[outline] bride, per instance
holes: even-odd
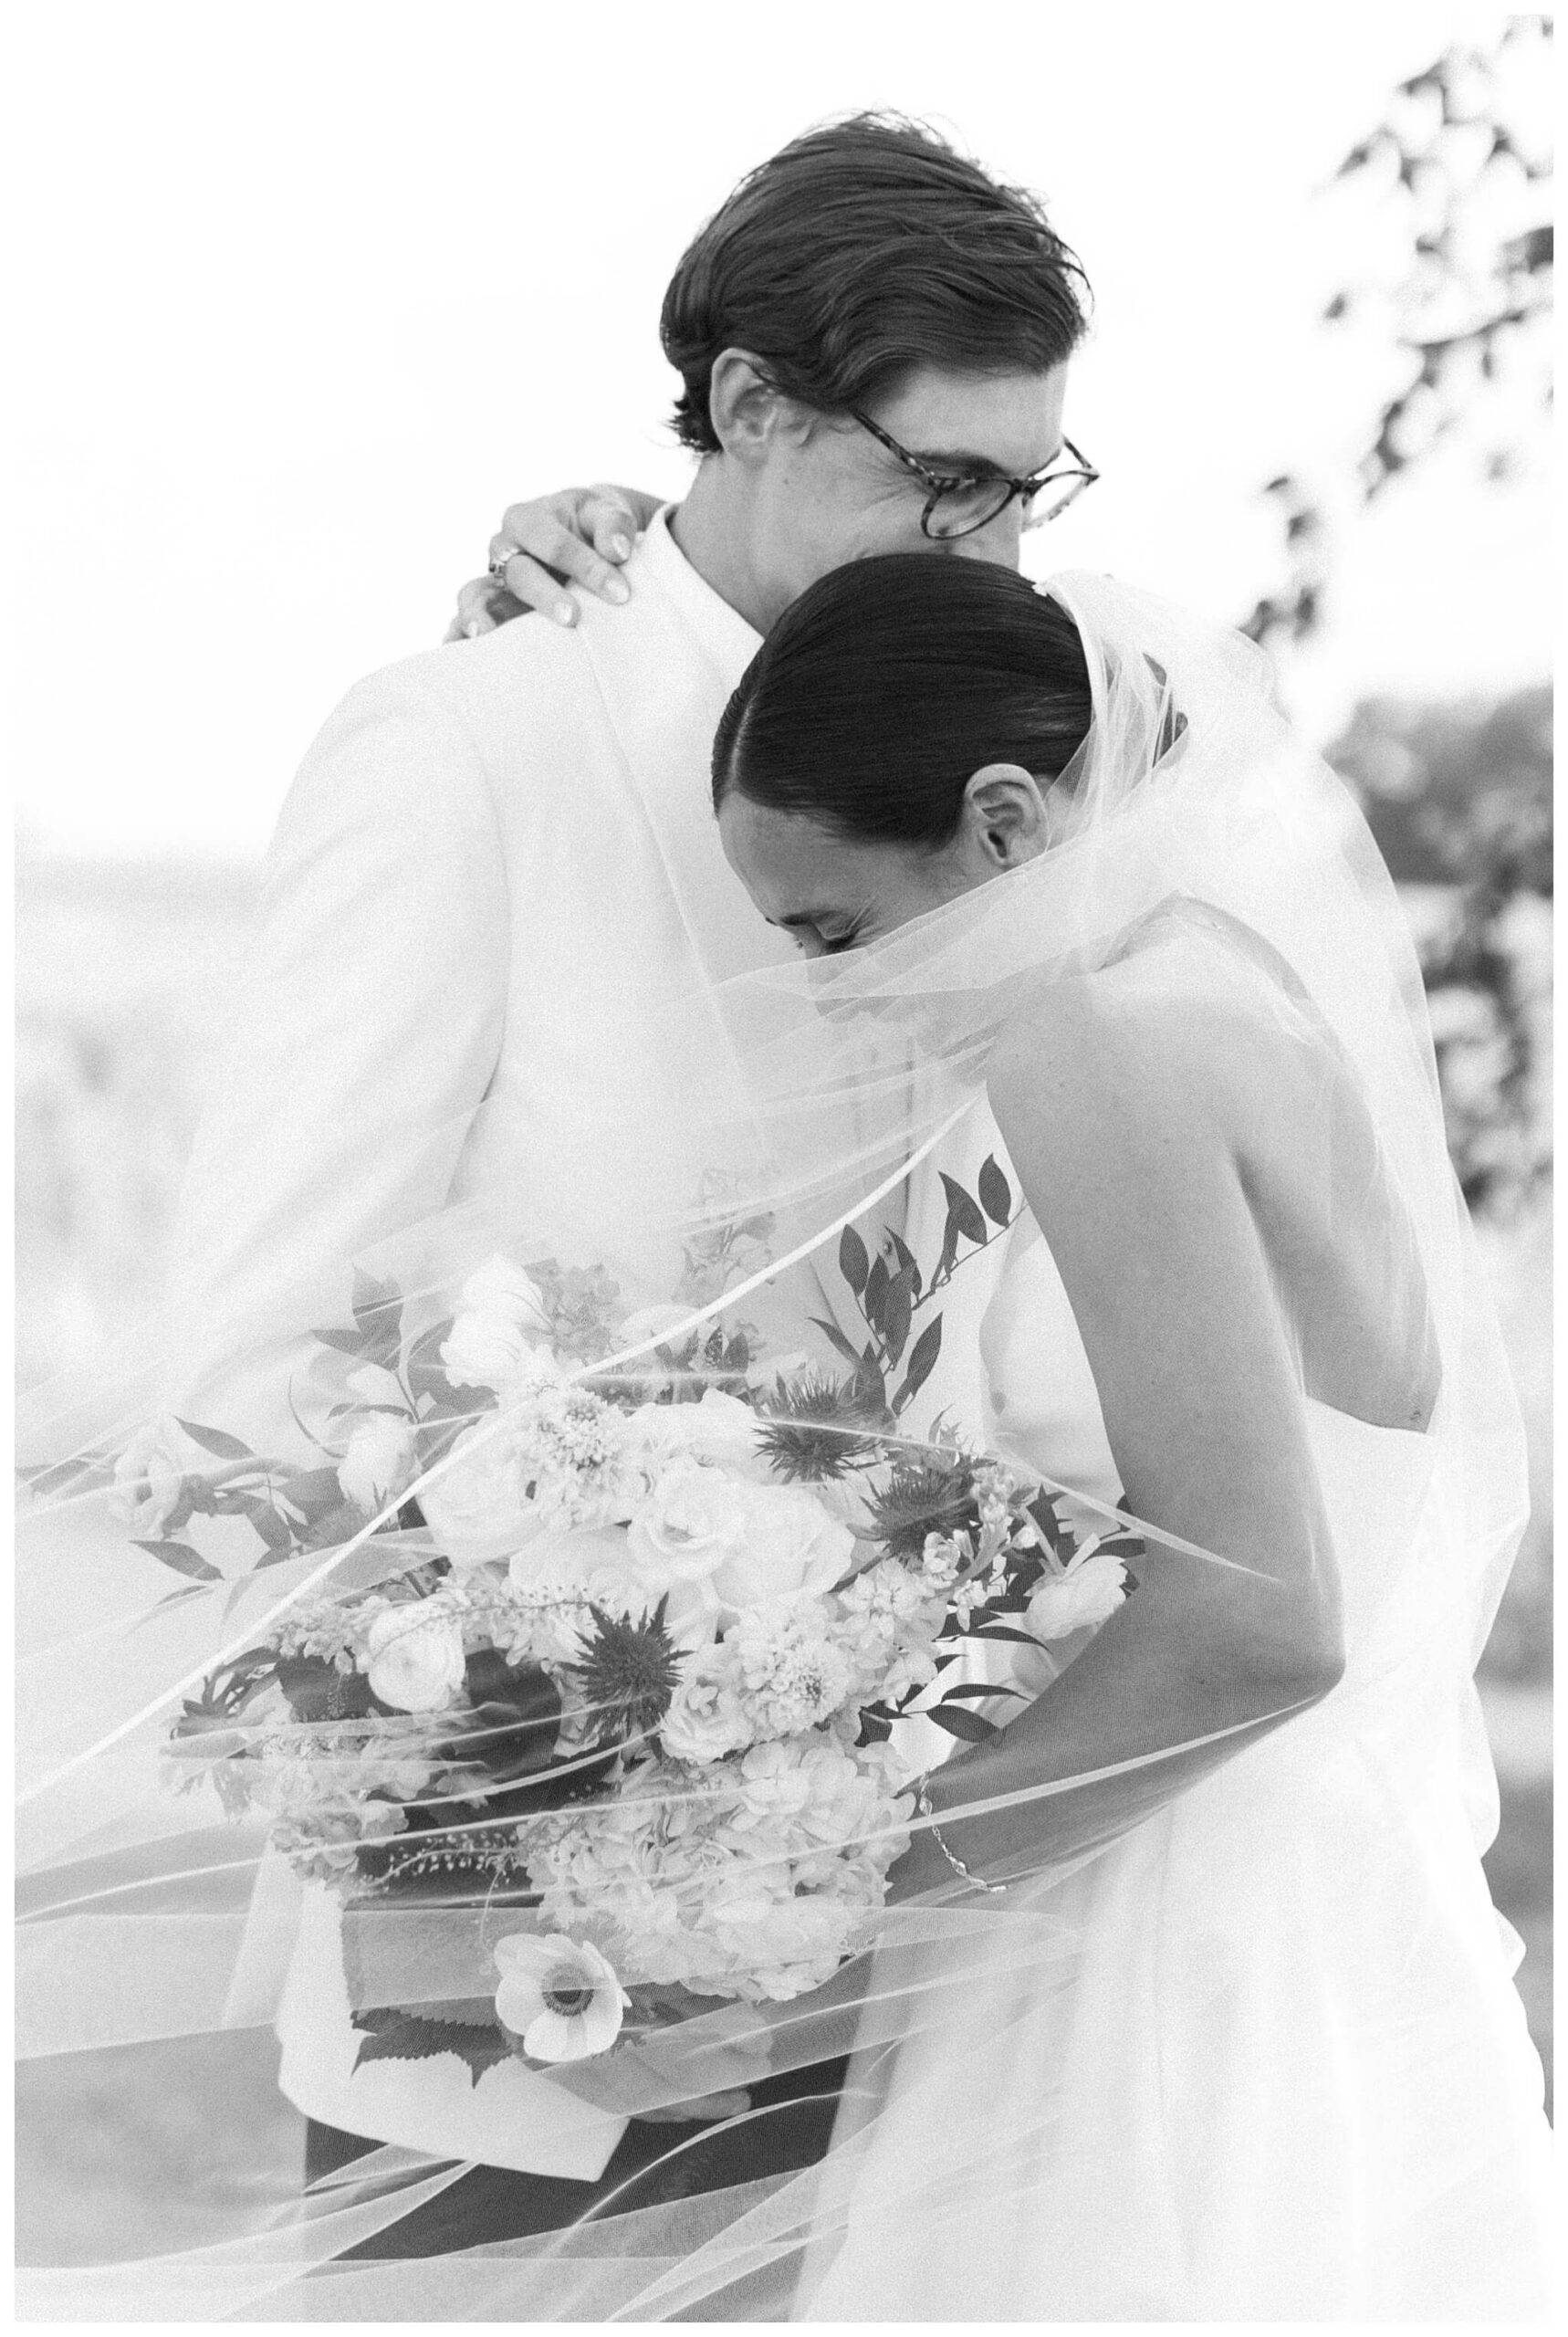
[[[787,613],[732,701],[716,745],[714,794],[727,854],[762,911],[814,955],[870,948],[905,927],[937,992],[976,963],[1028,969],[988,1036],[986,1092],[1030,1208],[979,1329],[996,1444],[1114,1500],[1173,1537],[1126,1602],[1020,1716],[931,1776],[927,1801],[948,1823],[916,1839],[901,1887],[961,1879],[1071,1926],[1071,1959],[1044,1991],[1029,1972],[967,1968],[943,2026],[861,2045],[875,2102],[852,2143],[841,2119],[832,2233],[812,2250],[796,2318],[902,2320],[1416,2319],[1512,2314],[1538,2305],[1540,2083],[1479,1861],[1491,1784],[1469,1673],[1498,1591],[1496,1535],[1519,1494],[1503,1464],[1509,1398],[1496,1351],[1478,1366],[1450,1334],[1458,1204],[1439,1168],[1430,1079],[1392,1061],[1388,991],[1355,994],[1346,884],[1312,848],[1312,791],[1281,750],[1247,654],[1108,586],[1068,578],[1043,593],[998,569],[893,557],[837,571]],[[1295,901],[1269,901],[1248,858],[1271,789],[1296,787]],[[1099,749],[1065,759],[1089,656]],[[1085,1840],[1117,1841],[1061,1885],[1051,1873]],[[1181,1742],[1176,1759],[1116,1776],[1116,1764]],[[1186,1543],[1253,1570],[1232,1574],[1182,1556]],[[1370,857],[1341,803],[1341,850]]]
[[[1273,714],[1257,653],[1146,598],[1083,576],[1039,591],[1003,568],[925,554],[865,560],[817,583],[779,621],[731,702],[715,746],[713,796],[725,851],[763,915],[798,939],[805,962],[719,983],[692,1008],[694,1078],[664,1127],[607,1124],[570,1205],[626,1242],[689,1162],[734,1158],[728,1217],[793,1228],[824,1283],[849,1221],[894,1258],[929,1259],[934,1229],[950,1273],[941,1368],[904,1425],[937,1433],[933,1408],[1055,1488],[1086,1535],[1131,1520],[1143,1545],[1127,1582],[1069,1572],[1054,1619],[988,1649],[967,1683],[978,1723],[953,1759],[914,1704],[898,1728],[917,1797],[881,1945],[856,1980],[758,2013],[776,2069],[853,2055],[830,2149],[817,2166],[716,2189],[666,2184],[563,2236],[490,2241],[382,2271],[347,2252],[442,2190],[454,2170],[382,2151],[275,2240],[251,2228],[163,2261],[161,2296],[330,2302],[338,2319],[1312,2320],[1531,2317],[1545,2311],[1542,2084],[1480,1868],[1493,1791],[1471,1679],[1521,1519],[1518,1425],[1443,1139],[1418,980],[1388,882],[1351,802]],[[949,1251],[978,1161],[997,1163],[1009,1202],[955,1280]],[[412,1526],[421,1565],[443,1514],[438,1469],[394,1487],[373,1526]],[[451,1286],[465,1226],[421,1238],[430,1287]],[[708,1297],[701,1319],[746,1320],[766,1272]],[[713,2091],[715,2066],[697,2045],[665,2099]],[[176,1915],[204,1909],[195,1821]],[[253,1926],[231,1990],[257,1998]],[[120,1987],[134,1985],[134,1924],[120,1923]],[[841,1352],[855,1284],[830,1294]],[[89,1746],[117,1786],[124,1746]]]

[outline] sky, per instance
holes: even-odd
[[[1496,25],[1504,11],[1455,0],[1263,7],[1209,0],[974,0],[966,7],[798,0],[788,11],[468,0],[459,8],[399,0],[81,1],[34,11],[13,42],[12,215],[22,225],[12,307],[21,327],[11,517],[14,753],[22,833],[37,851],[247,858],[261,851],[294,769],[325,716],[357,676],[436,642],[507,502],[580,479],[624,478],[678,498],[690,467],[664,429],[672,380],[656,343],[659,298],[686,239],[744,171],[814,120],[866,104],[933,119],[999,173],[1039,187],[1096,287],[1095,330],[1076,363],[1066,426],[1103,470],[1102,483],[1030,550],[1030,566],[1106,569],[1233,620],[1274,576],[1277,543],[1257,488],[1281,467],[1333,464],[1364,415],[1384,357],[1316,322],[1326,292],[1376,244],[1377,223],[1325,186],[1343,152],[1378,119],[1387,90],[1455,34]],[[1458,461],[1437,465],[1343,540],[1331,636],[1296,683],[1304,717],[1326,734],[1361,693],[1483,694],[1549,670],[1541,477],[1486,494]]]

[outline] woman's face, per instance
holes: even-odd
[[[816,957],[865,946],[935,907],[1036,856],[1046,846],[1047,817],[1040,786],[1022,767],[997,764],[977,772],[967,784],[956,830],[950,840],[936,846],[859,839],[841,833],[813,816],[768,809],[733,790],[720,806],[718,823],[727,858],[766,920],[789,933],[805,954]]]

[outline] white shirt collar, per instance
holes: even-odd
[[[762,636],[704,580],[678,547],[669,524],[674,505],[665,505],[655,513],[641,541],[642,555],[731,687],[737,683],[762,643]]]

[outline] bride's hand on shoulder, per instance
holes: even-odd
[[[610,603],[625,602],[630,589],[619,570],[664,499],[633,487],[602,483],[538,497],[509,506],[489,548],[490,572],[464,585],[457,595],[457,612],[444,637],[447,642],[474,638],[533,609],[569,627],[576,622],[579,607],[571,587],[581,588]]]

